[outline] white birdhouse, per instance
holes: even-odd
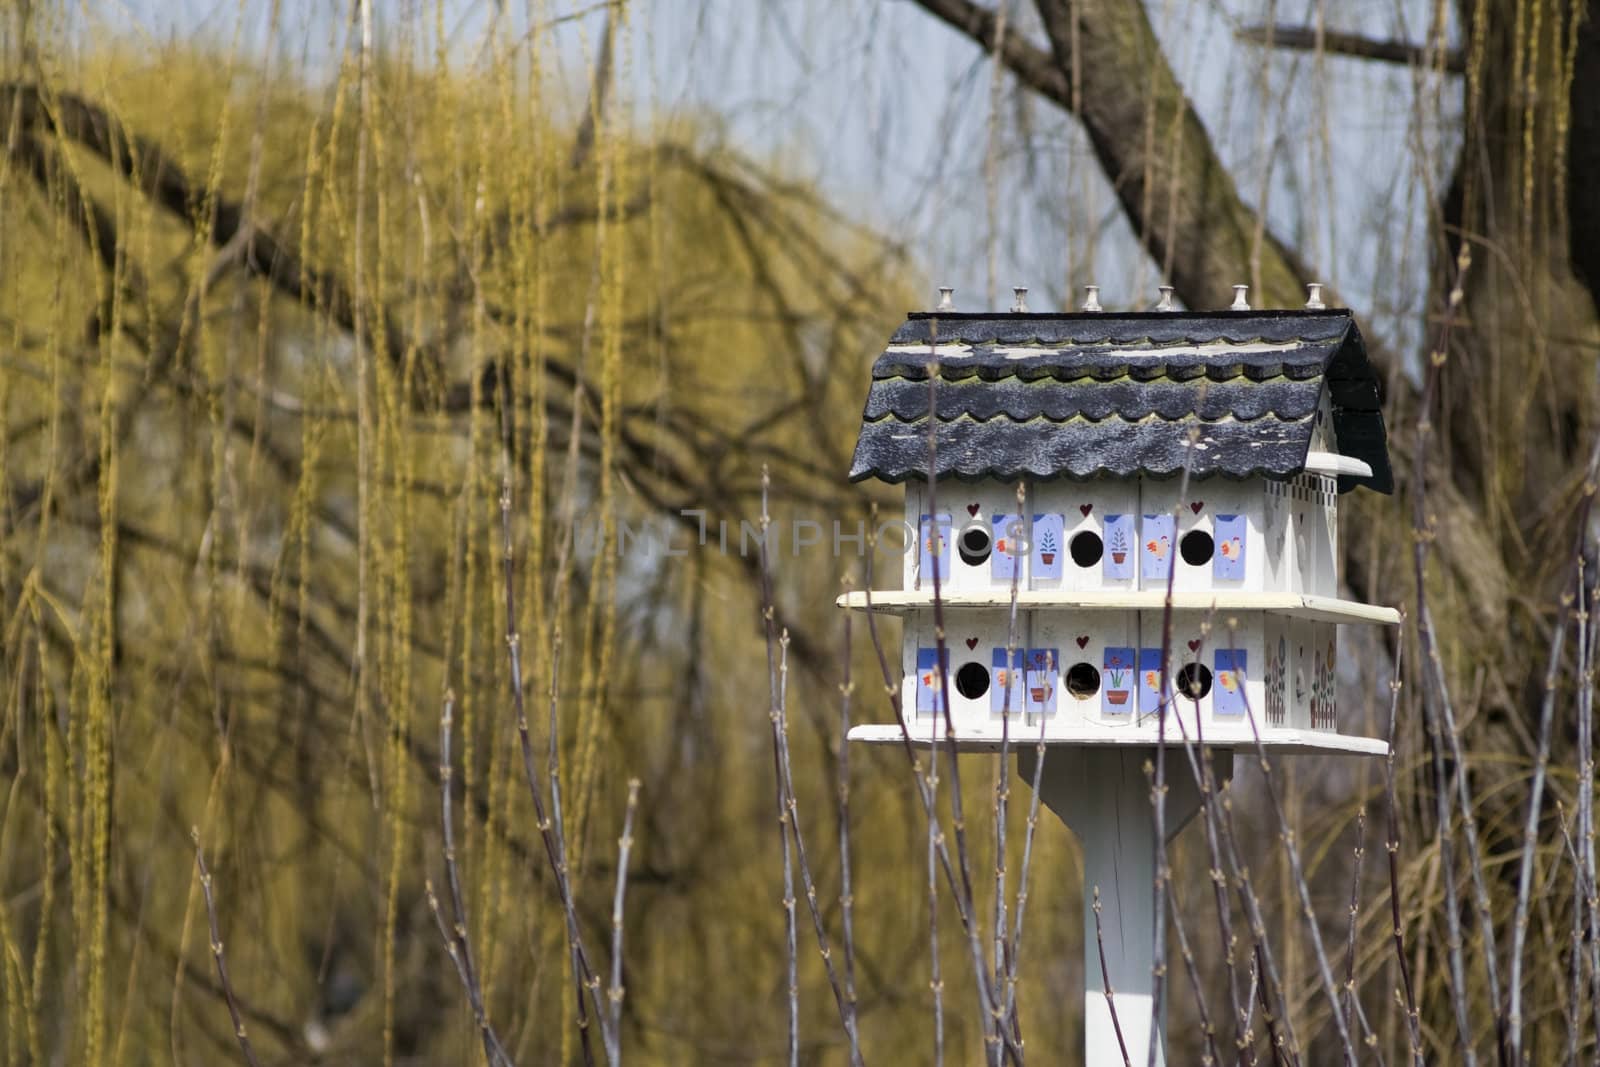
[[[1339,733],[1336,633],[1340,623],[1395,624],[1398,612],[1341,598],[1338,578],[1337,499],[1356,487],[1393,491],[1377,380],[1350,312],[1323,308],[1316,293],[1304,311],[1251,311],[1241,291],[1230,311],[1176,312],[1104,313],[1093,290],[1082,314],[1042,314],[1007,314],[913,313],[876,360],[851,476],[905,484],[906,552],[901,589],[848,594],[843,604],[903,614],[902,723],[857,726],[853,741],[945,743],[945,692],[956,748],[992,750],[1008,737],[1030,782],[1037,739],[1051,746],[1039,780],[1042,799],[1080,835],[1084,860],[1085,1062],[1118,1063],[1123,1040],[1142,1064],[1151,1033],[1162,1031],[1152,975],[1156,833],[1146,768],[1158,744],[1202,744],[1219,780],[1230,775],[1232,749],[1382,754],[1385,741]],[[1182,762],[1162,797],[1171,834],[1198,809],[1199,793]],[[1117,1021],[1097,980],[1102,966],[1116,991]],[[946,635],[942,660],[934,623],[936,587]],[[1093,958],[1099,918],[1105,919],[1105,960]],[[1104,916],[1091,910],[1091,888],[1100,894]]]
[[[1330,310],[1041,314],[912,314],[876,361],[851,475],[905,484],[903,588],[870,593],[875,608],[904,614],[903,708],[931,730],[942,692],[932,613],[936,572],[945,612],[951,715],[961,745],[993,748],[1003,732],[1060,744],[1150,744],[1157,733],[1164,617],[1171,599],[1168,736],[1183,727],[1212,747],[1255,744],[1250,719],[1268,748],[1378,753],[1383,742],[1339,733],[1335,684],[1338,623],[1398,623],[1396,611],[1341,599],[1337,571],[1337,498],[1357,486],[1392,492],[1377,380],[1350,312]],[[899,725],[857,727],[856,740],[899,741]],[[935,484],[929,486],[929,403],[936,405]],[[1020,606],[1014,646],[1007,649],[1012,583]],[[844,603],[864,608],[868,594],[855,593]]]

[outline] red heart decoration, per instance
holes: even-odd
[[[980,505],[977,503],[973,503],[966,506],[970,516],[976,516],[980,509]]]
[[[1198,640],[1191,640],[1187,642],[1187,644],[1190,651],[1194,652],[1198,650],[1200,643]]]
[[[969,650],[975,649],[978,643],[978,638],[966,638],[966,644]]]
[[[1190,502],[1191,511],[1197,515],[1202,510],[1204,505],[1203,501]]]
[[[1093,504],[1084,504],[1079,506],[1080,513],[1086,517],[1092,512]]]
[[[1088,634],[1076,637],[1076,642],[1079,648],[1081,649],[1085,648],[1089,640]]]

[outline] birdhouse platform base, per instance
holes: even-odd
[[[1041,741],[1050,747],[1115,748],[1126,746],[1152,747],[1160,742],[1155,724],[1112,728],[1091,727],[1057,728],[1041,739],[1037,727],[1015,722],[1010,726],[1009,745],[1013,750],[1033,747]],[[1389,746],[1385,740],[1318,730],[1283,728],[1262,728],[1258,742],[1268,753],[1385,756]],[[957,729],[955,747],[963,752],[997,752],[1003,743],[999,724],[991,724],[987,730]],[[1201,743],[1206,748],[1235,750],[1249,754],[1258,744],[1255,734],[1211,728],[1205,732]],[[903,744],[904,736],[898,724],[866,724],[853,727],[848,736],[851,741],[872,744]],[[911,743],[923,748],[936,741],[943,747],[946,742],[942,725],[924,716],[910,725]],[[1170,748],[1181,748],[1188,742],[1170,723],[1164,743]]]

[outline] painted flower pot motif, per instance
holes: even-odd
[[[1120,565],[1124,563],[1127,557],[1128,543],[1126,530],[1122,523],[1114,523],[1112,527],[1109,538],[1109,550],[1114,563]],[[1113,515],[1113,519],[1120,518]]]
[[[1024,675],[1017,681],[1024,686],[1023,690],[1027,699],[1027,712],[1031,714],[1051,715],[1055,713],[1058,681],[1059,652],[1055,649],[1029,649],[1026,654]]]
[[[1063,559],[1061,549],[1065,542],[1064,517],[1058,513],[1034,514],[1031,528],[1033,559],[1032,577],[1036,580],[1056,582],[1062,580]]]
[[[1107,648],[1103,662],[1104,689],[1102,711],[1114,714],[1125,714],[1124,708],[1128,703],[1131,692],[1130,687],[1135,675],[1135,658],[1133,648]]]

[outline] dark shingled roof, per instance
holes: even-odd
[[[938,344],[937,474],[1002,479],[1176,474],[1183,468],[1191,428],[1201,432],[1190,462],[1191,475],[1288,477],[1303,470],[1321,399],[1329,397],[1338,451],[1371,465],[1373,477],[1339,476],[1340,492],[1362,484],[1386,494],[1393,489],[1377,379],[1350,311],[1328,310],[1042,314],[912,313],[875,362],[850,479],[878,478],[892,482],[927,476],[930,342]]]

